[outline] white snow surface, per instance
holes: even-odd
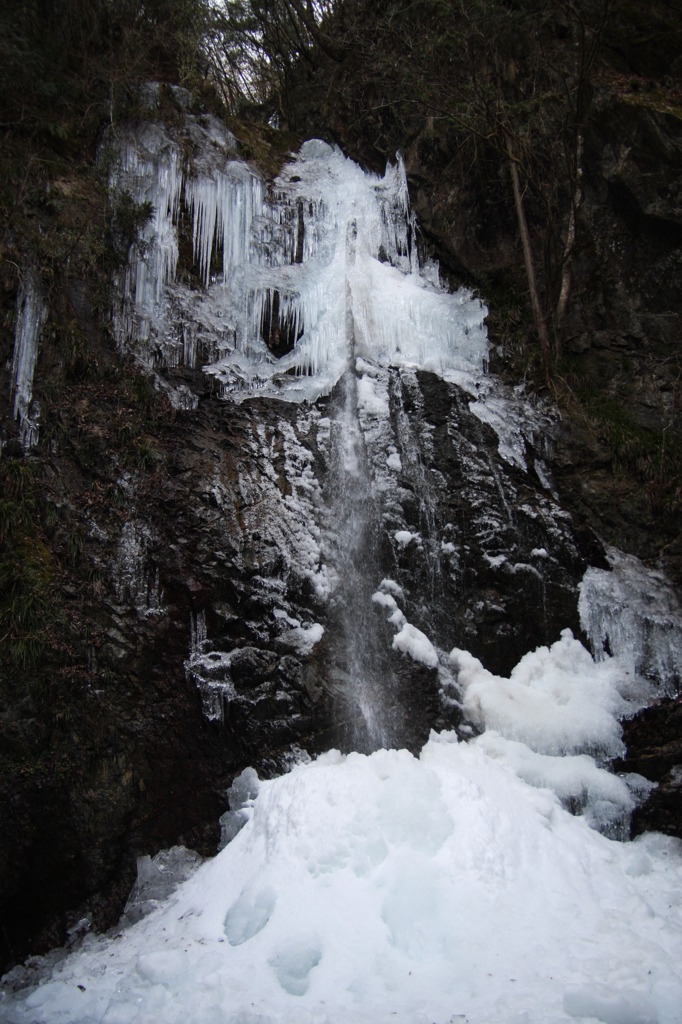
[[[428,668],[435,669],[438,665],[438,655],[433,645],[424,633],[408,622],[404,622],[392,642],[392,647],[410,656],[413,660],[422,664]]]
[[[524,656],[513,670],[509,679],[498,677],[488,671],[468,652],[456,649],[451,652],[450,661],[457,674],[457,681],[464,694],[464,711],[477,726],[498,730],[509,738],[523,742],[537,752],[551,755],[572,754],[585,749],[611,756],[624,753],[618,717],[628,712],[628,703],[622,691],[629,689],[629,681],[615,660],[608,659],[595,665],[590,655],[569,630],[565,630],[560,640],[550,648],[541,648]]]
[[[575,817],[562,808],[560,797],[621,804],[646,783],[610,775],[584,752],[561,757],[535,752],[530,744],[490,729],[466,743],[453,732],[433,733],[418,758],[404,750],[380,750],[369,756],[331,751],[275,780],[259,782],[251,772],[239,814],[247,821],[217,857],[201,865],[157,910],[131,926],[100,937],[90,936],[38,986],[0,999],[0,1018],[8,1024],[311,1024],[452,1024],[453,1020],[477,1024],[679,1024],[682,1001],[682,843],[653,833],[631,842],[616,842],[590,827],[590,813]],[[567,632],[555,645],[526,656],[512,676],[531,711],[529,740],[535,743],[533,692],[543,697],[545,726],[561,745],[577,748],[591,744],[590,720],[619,700],[606,699],[608,660],[597,665]],[[455,654],[466,700],[477,686],[501,720],[517,728],[508,693],[470,655]],[[573,690],[588,705],[582,717],[570,707]],[[558,725],[567,705],[569,725]]]

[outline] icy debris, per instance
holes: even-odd
[[[580,586],[579,610],[582,627],[588,636],[596,659],[601,661],[611,653],[629,673],[637,673],[658,685],[664,694],[678,693],[682,685],[682,608],[673,587],[662,573],[648,569],[635,557],[610,548],[606,554],[612,570],[588,569]]]
[[[137,877],[135,885],[126,903],[120,925],[125,926],[130,925],[151,913],[174,892],[181,883],[186,881],[201,865],[203,858],[196,852],[180,845],[161,851],[152,857],[148,855],[137,857]]]
[[[40,333],[47,314],[47,308],[43,300],[38,282],[33,274],[29,272],[24,277],[18,289],[16,308],[17,314],[10,385],[10,397],[14,396],[13,416],[18,422],[20,442],[25,450],[34,447],[38,441],[39,419],[40,410],[38,404],[32,400],[34,372],[37,360]]]
[[[252,767],[247,767],[235,778],[227,791],[227,796],[229,803],[229,809],[220,817],[221,837],[218,849],[223,849],[228,843],[232,841],[250,818],[250,809],[258,793],[260,781],[256,772]]]

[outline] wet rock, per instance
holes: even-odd
[[[262,651],[253,647],[245,647],[233,652],[230,662],[230,675],[237,689],[242,690],[257,686],[272,674],[277,664],[277,659],[272,652]]]
[[[624,723],[624,735],[627,751],[626,757],[614,764],[615,771],[635,772],[656,783],[656,787],[644,805],[636,810],[632,823],[633,835],[646,831],[660,831],[682,838],[682,696],[662,701],[642,710],[633,718]]]

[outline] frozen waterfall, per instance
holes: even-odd
[[[680,612],[663,578],[612,552],[611,570],[589,569],[582,582],[579,611],[594,657],[568,629],[523,656],[508,675],[497,674],[452,639],[455,623],[439,606],[446,588],[460,591],[463,616],[472,615],[465,568],[477,543],[485,597],[497,610],[491,626],[506,643],[501,581],[512,582],[518,607],[562,569],[549,541],[578,559],[563,509],[552,502],[547,415],[484,377],[488,350],[482,304],[465,291],[451,294],[439,285],[437,267],[421,264],[402,161],[372,176],[322,141],[307,142],[270,187],[236,155],[235,141],[216,121],[188,119],[192,164],[168,128],[150,124],[125,137],[113,185],[155,209],[121,279],[115,321],[119,344],[149,368],[177,407],[194,410],[201,400],[172,372],[200,368],[227,402],[277,398],[287,402],[253,402],[231,442],[241,455],[221,476],[218,463],[200,498],[218,523],[230,525],[235,564],[246,566],[250,600],[210,615],[194,605],[186,673],[199,689],[205,715],[218,731],[232,702],[275,684],[283,662],[299,672],[300,690],[313,694],[320,677],[342,711],[347,754],[331,748],[314,760],[298,748],[285,775],[263,780],[249,767],[229,787],[221,852],[203,864],[182,848],[138,859],[138,883],[119,927],[11,971],[0,989],[0,1019],[7,1024],[523,1024],[680,1024],[682,1001],[682,843],[657,833],[626,842],[628,816],[653,786],[639,775],[614,775],[608,763],[623,750],[621,720],[680,683]],[[150,537],[137,521],[123,531],[116,558],[120,595],[148,619],[162,613],[164,594],[145,566]],[[410,751],[401,748],[410,725],[409,688],[419,672],[428,678],[435,704],[453,715]],[[534,431],[546,439],[530,473],[525,439]],[[443,385],[449,402],[429,418],[425,407]],[[434,455],[437,433],[453,466],[448,477]],[[574,601],[582,567],[565,590]]]
[[[212,124],[211,139],[203,138],[208,129],[192,124],[206,158],[191,170],[184,165],[180,147],[161,126],[148,126],[124,144],[112,187],[129,192],[138,203],[150,202],[154,213],[120,283],[120,307],[115,318],[119,342],[149,367],[202,366],[224,395],[238,401],[255,393],[300,402],[329,392],[345,370],[348,360],[346,319],[349,314],[354,322],[355,354],[381,364],[418,366],[439,373],[482,370],[487,360],[488,346],[484,326],[485,308],[465,290],[452,295],[439,285],[436,265],[419,263],[415,220],[410,210],[404,166],[401,159],[381,177],[371,175],[322,141],[308,141],[284,168],[269,190],[252,167],[234,158],[234,139]],[[180,236],[190,222],[193,257],[202,287],[191,290],[179,286],[178,267]]]

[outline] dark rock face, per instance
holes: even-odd
[[[607,540],[646,559],[661,557],[667,572],[679,583],[682,516],[679,499],[681,427],[678,347],[682,319],[682,120],[677,102],[652,88],[616,96],[612,90],[597,92],[586,126],[583,199],[579,212],[571,294],[564,331],[564,354],[557,381],[564,412],[556,446],[556,481],[563,501]],[[415,209],[428,240],[454,278],[478,282],[493,311],[491,326],[508,348],[527,286],[519,271],[522,261],[506,182],[476,178],[458,160],[453,145],[427,128],[412,145],[406,160]],[[498,322],[495,299],[501,288],[503,308]],[[545,282],[546,304],[551,304],[551,286]],[[538,240],[544,226],[536,224]],[[504,357],[497,367],[504,373]]]
[[[636,772],[656,783],[656,787],[644,806],[638,809],[633,817],[632,830],[635,835],[648,830],[659,831],[682,838],[682,698],[678,697],[657,704],[644,710],[632,719],[624,723],[624,736],[627,748],[627,756],[613,766],[617,771]]]

